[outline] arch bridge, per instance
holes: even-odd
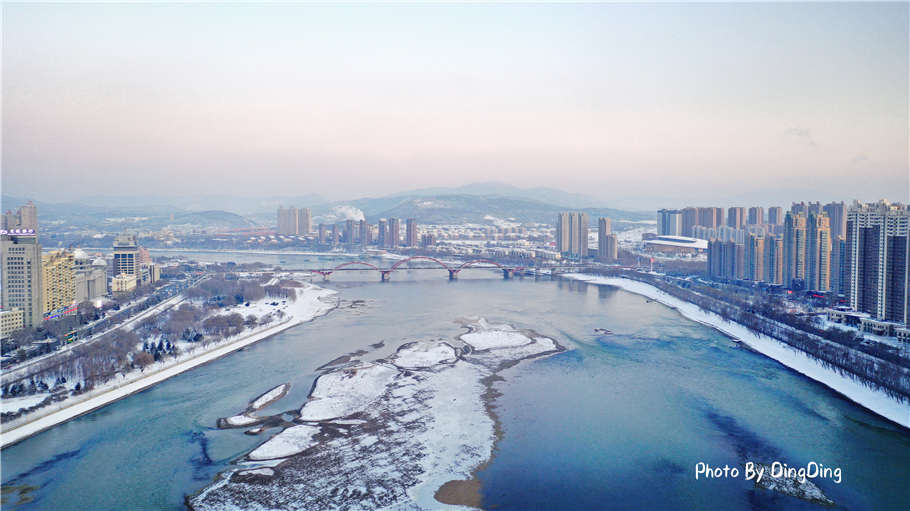
[[[398,261],[389,268],[384,269],[367,262],[359,261],[349,261],[330,269],[296,270],[285,270],[289,271],[308,271],[322,275],[324,280],[328,280],[331,274],[338,271],[365,271],[374,270],[379,271],[383,281],[389,280],[392,272],[399,270],[430,270],[443,269],[447,270],[450,279],[456,279],[460,271],[467,269],[487,269],[498,268],[502,270],[504,279],[512,278],[515,272],[524,270],[524,267],[507,267],[492,260],[479,259],[466,262],[456,266],[451,266],[440,260],[427,256],[412,256]],[[436,264],[432,266],[414,268],[403,266],[408,263],[417,260],[426,260]]]

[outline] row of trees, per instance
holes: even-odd
[[[297,292],[289,286],[281,283],[273,285],[264,285],[260,282],[249,280],[228,280],[221,276],[215,276],[184,292],[184,296],[189,300],[214,304],[223,307],[235,305],[267,298],[274,298],[286,301],[296,301]]]
[[[824,366],[860,382],[866,386],[883,391],[888,395],[899,400],[910,400],[910,367],[905,360],[887,351],[883,351],[875,355],[854,349],[861,346],[862,336],[834,328],[822,330],[813,319],[789,313],[771,298],[752,295],[752,300],[737,298],[735,294],[727,294],[707,286],[699,286],[686,281],[689,287],[685,288],[664,278],[636,272],[623,272],[613,269],[600,269],[599,273],[614,276],[622,276],[641,281],[658,288],[670,295],[696,305],[704,311],[716,313],[727,322],[736,322],[759,334],[774,338],[806,354]]]

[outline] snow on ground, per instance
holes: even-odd
[[[520,333],[493,330],[482,332],[465,334],[461,336],[462,340],[478,350],[496,349],[500,348],[520,346],[526,345],[531,343],[531,339]]]
[[[718,315],[703,311],[696,305],[671,296],[650,285],[629,279],[604,277],[579,274],[567,274],[566,277],[584,281],[594,284],[612,285],[637,294],[643,295],[678,310],[681,314],[695,321],[702,323],[746,344],[751,348],[812,379],[825,385],[860,405],[902,426],[910,428],[910,403],[901,403],[879,391],[874,390],[824,367],[805,354],[792,348],[781,342],[755,333],[738,323],[726,322]]]
[[[302,452],[314,444],[312,437],[320,431],[320,427],[308,425],[298,425],[287,429],[280,433],[263,444],[248,455],[249,459],[255,461],[267,460],[281,458],[286,458]]]
[[[250,408],[257,411],[273,401],[276,400],[286,394],[291,385],[285,383],[274,388],[254,401],[250,406]]]
[[[452,363],[457,360],[455,349],[448,343],[441,341],[430,341],[422,343],[415,343],[410,345],[402,346],[392,360],[397,367],[404,368],[428,368],[437,364],[446,363]]]
[[[285,319],[251,331],[246,331],[236,338],[230,338],[206,348],[199,346],[191,352],[183,352],[177,360],[167,359],[157,363],[143,371],[136,370],[124,375],[119,374],[113,380],[97,386],[92,391],[49,406],[28,414],[20,419],[3,424],[0,445],[7,446],[66,421],[70,420],[150,387],[200,365],[207,363],[292,327],[326,314],[336,305],[337,300],[328,299],[339,292],[306,283],[298,292],[297,300],[284,305],[270,306],[274,299],[267,299],[252,303],[250,307],[239,306],[231,309],[242,308],[246,314],[264,315],[280,308],[285,312]]]
[[[244,414],[233,416],[226,419],[226,422],[232,426],[239,426],[237,427],[253,424],[261,421],[261,419]]]
[[[312,390],[310,399],[301,410],[301,421],[317,421],[344,417],[363,410],[385,393],[387,384],[398,374],[398,369],[382,364],[371,364],[358,367],[348,367],[342,370],[325,374],[317,379],[315,388]]]
[[[22,408],[27,408],[38,404],[48,397],[50,393],[43,393],[32,396],[14,398],[4,398],[0,404],[0,412],[15,412]]]
[[[241,475],[257,475],[270,476],[274,475],[274,471],[270,468],[260,468],[256,469],[245,470],[240,472]]]

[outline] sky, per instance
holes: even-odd
[[[548,186],[622,205],[638,197],[666,198],[668,207],[704,204],[726,197],[763,197],[765,201],[910,199],[910,13],[907,2],[885,3],[119,3],[2,3],[2,194],[58,202],[94,195],[183,195],[290,196],[316,193],[332,200],[376,197],[412,189],[496,180],[522,187]]]

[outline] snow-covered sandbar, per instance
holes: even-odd
[[[339,358],[317,381],[292,426],[277,434],[239,460],[242,468],[226,472],[221,479],[187,502],[193,510],[290,509],[413,509],[417,510],[464,509],[480,499],[468,495],[440,497],[442,487],[460,482],[473,483],[475,470],[491,459],[498,431],[490,402],[491,384],[498,371],[522,360],[563,351],[558,342],[529,330],[518,330],[510,325],[491,325],[482,318],[473,317],[456,320],[469,330],[452,341],[428,340],[404,344],[391,356],[371,361],[372,351]],[[272,463],[266,471],[262,463]]]
[[[872,389],[822,366],[805,354],[769,337],[759,335],[740,324],[733,322],[726,322],[719,315],[701,310],[697,305],[681,300],[645,283],[629,279],[581,274],[567,274],[566,277],[594,284],[614,286],[647,297],[677,310],[685,317],[715,329],[734,339],[742,342],[754,350],[816,381],[825,385],[856,403],[906,428],[910,428],[910,403],[897,401],[881,392]]]

